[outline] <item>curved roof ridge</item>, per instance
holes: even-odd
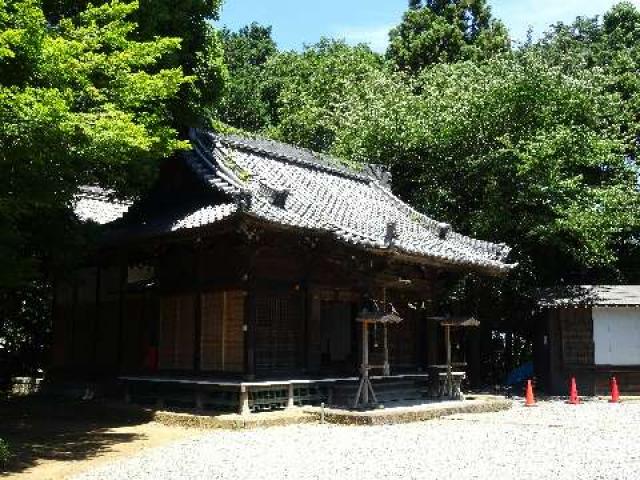
[[[335,157],[305,148],[291,145],[267,138],[253,138],[243,137],[236,135],[223,135],[218,133],[206,132],[214,141],[218,141],[223,144],[235,148],[266,156],[299,165],[343,176],[355,180],[366,182],[372,181],[371,177],[346,166],[333,163],[339,160]]]
[[[236,174],[221,161],[215,157],[215,152],[220,149],[215,143],[211,145],[211,149],[209,151],[203,143],[198,134],[197,133],[191,136],[193,146],[196,153],[205,163],[211,170],[211,173],[225,182],[231,187],[236,190],[242,192],[248,191]]]
[[[192,130],[194,171],[213,188],[229,194],[238,205],[238,210],[262,220],[299,228],[329,232],[337,239],[365,248],[429,258],[449,264],[472,265],[496,271],[508,271],[516,265],[505,262],[510,249],[505,245],[474,239],[451,230],[451,226],[425,215],[396,196],[385,183],[385,176],[376,176],[375,172],[359,174],[321,163],[321,159],[309,151],[276,143],[264,143],[202,131]],[[196,216],[204,221],[217,221],[220,211],[201,211]],[[190,218],[189,225],[196,221]]]
[[[396,196],[389,190],[377,182],[373,182],[396,206],[404,211],[412,220],[419,219],[421,224],[437,236],[442,225],[450,225],[447,223],[438,221],[415,209]],[[511,249],[504,244],[499,244],[473,238],[452,230],[447,233],[447,239],[454,239],[461,243],[478,248],[500,259],[506,258]]]

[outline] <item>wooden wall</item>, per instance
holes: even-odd
[[[159,337],[159,369],[164,370],[181,370],[188,371],[194,369],[195,317],[195,296],[191,294],[165,296],[161,299]]]
[[[96,370],[103,373],[118,371],[120,358],[120,343],[122,324],[121,310],[123,315],[126,304],[120,300],[123,287],[123,273],[119,266],[101,267],[99,282],[99,294],[97,314],[96,347]]]
[[[140,373],[154,371],[147,362],[149,352],[157,348],[159,371],[211,374],[221,373],[266,376],[338,373],[346,375],[357,374],[361,332],[354,320],[367,293],[381,300],[384,288],[405,322],[389,329],[390,361],[394,370],[415,370],[429,363],[427,356],[428,331],[423,304],[431,305],[434,294],[435,270],[406,264],[391,264],[385,259],[326,240],[311,240],[294,233],[259,231],[248,234],[233,229],[224,234],[157,245],[128,252],[117,252],[117,257],[101,259],[107,267],[88,269],[73,287],[58,288],[55,315],[54,363],[58,366],[81,367],[103,373]],[[155,275],[151,283],[127,284],[124,267],[127,263],[154,266]],[[409,280],[407,286],[396,291],[387,284],[397,283],[398,279]],[[382,332],[380,328],[378,342],[382,346]],[[406,308],[410,301],[415,308]]]
[[[256,375],[279,375],[297,371],[303,368],[304,346],[303,340],[304,328],[304,298],[300,291],[295,289],[277,289],[259,288],[255,293],[255,365]]]
[[[238,290],[220,291],[203,293],[201,301],[202,314],[201,341],[200,367],[202,371],[237,372],[244,372],[244,320],[246,292]]]

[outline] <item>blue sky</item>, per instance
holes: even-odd
[[[368,43],[374,50],[382,52],[386,47],[389,29],[399,22],[408,2],[403,0],[225,0],[219,23],[234,30],[253,21],[273,26],[273,36],[281,49],[299,49],[305,44],[313,44],[323,36],[345,39],[349,43]],[[617,0],[488,0],[494,15],[506,23],[514,40],[521,41],[525,39],[527,30],[531,25],[535,36],[540,35],[549,25],[558,21],[570,21],[577,16],[592,16],[601,14],[615,4]],[[634,4],[640,7],[640,0],[632,0]]]

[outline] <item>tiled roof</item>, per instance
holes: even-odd
[[[435,221],[412,208],[393,195],[386,182],[387,177],[377,169],[368,167],[359,172],[326,156],[273,141],[219,135],[200,131],[192,131],[191,138],[194,149],[187,155],[187,162],[195,173],[210,187],[227,195],[230,201],[225,204],[205,207],[177,221],[170,230],[199,227],[210,224],[240,212],[270,222],[299,228],[323,231],[334,235],[336,239],[361,247],[429,258],[446,263],[482,267],[497,271],[507,271],[513,266],[505,261],[510,250],[506,245],[481,241],[453,232],[448,224]]]
[[[122,201],[114,198],[113,192],[94,186],[83,186],[75,196],[73,206],[74,212],[80,221],[87,222],[93,222],[101,225],[109,223],[120,218],[127,212],[131,205],[131,202]]]
[[[601,306],[605,307],[626,306],[640,306],[640,285],[573,285],[555,289],[548,290],[542,295],[541,305],[547,307],[582,306]]]

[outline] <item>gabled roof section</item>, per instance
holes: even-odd
[[[194,149],[187,156],[188,165],[209,187],[227,195],[230,203],[201,209],[183,220],[181,228],[202,226],[239,212],[276,224],[325,232],[344,242],[363,248],[424,258],[443,263],[478,267],[500,272],[507,271],[514,266],[505,260],[510,250],[506,245],[481,241],[453,232],[448,224],[436,221],[415,210],[393,195],[386,181],[388,177],[378,169],[367,165],[360,173],[324,155],[269,140],[243,138],[193,130],[190,135]]]
[[[569,306],[624,307],[635,307],[640,306],[640,285],[572,285],[548,290],[543,293],[540,303],[541,307],[560,308]]]
[[[82,186],[74,197],[73,206],[74,212],[80,221],[85,222],[93,222],[102,225],[112,222],[122,217],[129,209],[132,203],[115,198],[113,191],[103,189],[96,186]]]

